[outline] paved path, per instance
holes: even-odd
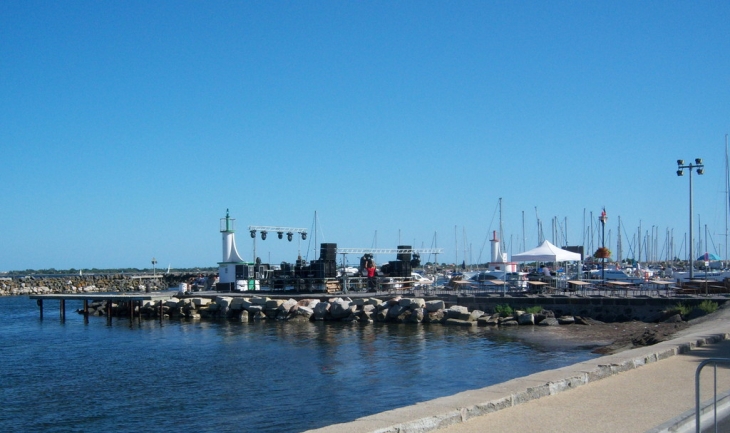
[[[681,332],[673,340],[588,361],[564,368],[542,372],[503,383],[365,417],[352,422],[330,426],[315,431],[320,433],[339,432],[419,432],[434,431],[446,433],[539,431],[596,433],[633,432],[640,433],[665,431],[693,413],[695,405],[695,371],[701,361],[710,358],[730,358],[730,309],[726,309]],[[706,367],[702,376],[702,401],[712,397],[712,367]],[[718,368],[718,394],[730,389],[730,369]],[[694,431],[693,417],[685,428],[679,431]]]
[[[694,349],[688,354],[681,354],[578,387],[569,391],[531,401],[438,430],[438,433],[457,433],[533,431],[610,433],[621,432],[647,432],[695,408],[695,370],[703,359],[719,357],[730,358],[730,341],[726,341]],[[704,367],[702,377],[703,400],[712,397],[712,368]],[[730,370],[718,368],[718,391],[730,389]]]

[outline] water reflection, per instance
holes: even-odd
[[[123,423],[128,430],[145,430],[152,424],[156,430],[209,431],[231,430],[245,425],[245,430],[266,432],[305,430],[500,382],[549,368],[554,368],[594,357],[586,351],[563,349],[557,352],[521,338],[520,332],[505,332],[490,328],[466,328],[436,325],[335,323],[331,322],[231,322],[223,320],[143,320],[130,328],[129,318],[114,319],[109,327],[104,317],[92,317],[86,326],[81,315],[69,313],[65,325],[56,320],[38,320],[37,305],[27,298],[0,299],[0,357],[13,368],[0,371],[0,380],[4,387],[0,402],[8,416],[0,422],[0,430],[75,431],[113,430]],[[84,396],[83,408],[78,405],[78,396]]]

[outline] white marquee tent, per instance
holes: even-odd
[[[581,261],[581,254],[568,251],[557,247],[546,240],[538,247],[521,253],[512,255],[512,261],[517,262],[529,262],[533,261],[546,262],[575,261]]]

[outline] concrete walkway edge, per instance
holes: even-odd
[[[333,425],[310,431],[320,433],[339,432],[343,431],[369,433],[418,433],[429,432],[536,399],[570,390],[599,380],[680,354],[687,353],[694,348],[716,343],[730,339],[730,325],[720,326],[715,321],[714,326],[698,326],[694,333],[692,329],[686,335],[651,346],[637,348],[615,354],[597,358],[562,368],[540,372],[484,388],[464,392],[360,418],[351,422]],[[686,413],[651,432],[675,432],[680,424],[686,425]],[[690,415],[694,427],[694,410]]]

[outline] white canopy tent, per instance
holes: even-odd
[[[546,240],[538,247],[525,252],[512,255],[512,261],[517,262],[529,262],[533,261],[540,262],[580,261],[581,261],[581,254],[568,251],[557,247]]]

